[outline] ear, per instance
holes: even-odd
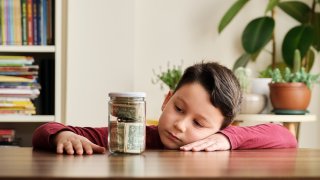
[[[166,105],[172,96],[173,95],[173,91],[169,91],[166,96],[161,108],[162,112],[163,111]]]

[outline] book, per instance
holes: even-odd
[[[13,2],[10,0],[6,0],[7,4],[7,43],[8,45],[12,45],[13,41],[13,15],[12,17],[13,13]]]
[[[13,44],[16,45],[21,45],[22,43],[22,37],[21,20],[21,4],[20,0],[13,0],[13,20],[14,24],[13,27],[14,35],[14,39]]]
[[[31,101],[30,100],[28,101],[0,101],[0,108],[5,107],[21,107],[27,109],[35,109],[35,107]]]
[[[32,77],[37,77],[33,75],[38,75],[38,72],[6,72],[0,71],[0,75],[15,76],[20,76],[18,77],[25,76],[29,78]],[[29,76],[32,75],[34,76]]]
[[[2,1],[4,0],[0,0],[0,45],[2,45]]]
[[[17,77],[10,76],[6,76],[0,75],[0,82],[34,82],[34,81],[27,78]]]
[[[36,86],[34,87],[40,86],[38,83],[34,82],[1,82],[0,80],[0,86],[32,86],[30,87]]]
[[[41,37],[41,0],[36,0],[37,2],[37,11],[36,9],[37,13],[37,17],[36,19],[37,25],[37,44],[40,45],[41,45],[41,40],[42,42]]]
[[[0,142],[13,142],[15,138],[15,130],[11,129],[0,129]]]
[[[21,0],[21,18],[22,34],[22,43],[23,45],[27,45],[28,43],[28,36],[27,19],[27,7],[26,0]]]
[[[54,8],[52,0],[47,0],[44,5],[45,10],[44,13],[45,17],[45,21],[46,25],[43,27],[47,28],[43,30],[45,30],[44,36],[45,34],[45,38],[46,44],[51,45],[53,44],[53,19],[52,12],[54,11],[53,8]]]
[[[37,65],[30,65],[26,66],[0,66],[0,72],[38,72],[39,66]]]
[[[4,0],[0,0],[0,45],[2,45],[2,10],[3,12],[2,7],[2,1]]]
[[[40,14],[40,20],[41,30],[40,28],[41,36],[41,45],[47,45],[47,29],[49,29],[49,25],[47,20],[48,18],[48,17],[47,13],[49,9],[47,9],[47,0],[41,0],[40,2],[41,6],[40,12],[41,16]]]
[[[32,5],[33,5],[32,0],[27,0],[26,4],[27,8],[27,39],[28,45],[33,45],[33,16],[32,18],[33,14],[33,10]]]
[[[33,23],[33,44],[35,45],[39,45],[38,40],[38,21],[37,23],[38,19],[38,13],[37,6],[38,8],[37,2],[38,4],[37,0],[33,0],[32,3],[32,13],[33,19],[32,17]]]
[[[34,60],[34,58],[30,56],[2,56],[1,54],[0,59],[1,60],[29,60],[33,62]]]
[[[2,6],[1,4],[2,10],[0,18],[1,16],[2,28],[1,26],[2,31],[1,29],[2,35],[2,44],[5,45],[7,44],[7,6],[8,8],[7,1],[5,0],[1,0],[1,2]]]
[[[22,110],[30,111],[30,112],[34,110],[35,110],[34,106],[33,106],[29,108],[21,107],[0,107],[0,110],[5,111],[24,111]]]
[[[32,115],[36,113],[35,110],[9,110],[3,109],[5,110],[0,109],[0,114],[3,115],[5,114],[10,115],[14,114],[23,115]]]
[[[0,88],[0,94],[23,94],[38,95],[40,94],[40,91],[37,89],[24,89],[8,88]]]
[[[0,56],[0,66],[17,66],[32,65],[32,64],[34,61],[33,57],[23,56]]]

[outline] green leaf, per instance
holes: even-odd
[[[233,70],[234,72],[237,68],[242,67],[246,67],[246,66],[248,63],[251,57],[251,55],[246,53],[245,53],[241,55],[236,61],[233,67]]]
[[[307,23],[310,17],[311,12],[311,8],[306,4],[302,2],[298,1],[285,1],[287,2],[282,2],[277,5],[286,13],[290,16],[295,19],[301,23]]]
[[[267,7],[265,11],[266,14],[267,12],[272,10],[274,7],[278,5],[279,1],[280,0],[269,0]]]
[[[315,57],[314,51],[310,48],[306,55],[307,64],[305,65],[305,69],[307,72],[311,72],[310,71],[313,66]]]
[[[266,17],[263,17],[257,18],[251,21],[246,27],[242,35],[242,44],[246,52],[250,54],[253,54],[259,51],[270,41],[274,27],[274,20],[270,17],[264,16]]]
[[[221,20],[219,24],[218,31],[219,33],[222,32],[222,31],[231,21],[242,8],[248,1],[249,0],[239,0],[237,1],[236,1],[224,15]]]
[[[294,53],[295,49],[299,49],[302,58],[304,58],[312,43],[314,37],[312,28],[308,25],[300,25],[302,26],[297,26],[291,29],[286,35],[283,42],[282,47],[282,53],[285,63],[291,68],[293,68],[293,61]]]
[[[251,54],[251,58],[253,62],[255,62],[259,55],[261,51],[257,51],[256,53]]]
[[[312,24],[312,29],[313,27],[315,37],[313,42],[313,46],[316,50],[320,51],[320,13],[315,13],[314,16]]]

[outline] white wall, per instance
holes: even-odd
[[[148,95],[148,116],[153,119],[157,119],[161,113],[160,109],[162,100],[166,91],[161,91],[159,85],[155,85],[150,83],[153,76],[152,69],[159,70],[159,66],[166,67],[169,60],[171,64],[179,65],[182,58],[184,60],[183,66],[186,67],[194,63],[203,60],[215,60],[231,68],[234,62],[241,52],[240,39],[241,31],[238,30],[243,28],[250,19],[251,15],[261,15],[261,11],[256,11],[257,8],[252,10],[248,14],[242,13],[235,20],[220,36],[217,31],[217,26],[219,21],[223,14],[234,1],[190,0],[161,0],[136,0],[135,9],[135,89],[139,89],[144,88]],[[250,8],[253,4],[247,4],[250,5],[244,9]]]
[[[67,60],[67,76],[66,123],[69,124],[83,126],[103,126],[107,125],[107,112],[108,92],[113,91],[120,91],[133,90],[134,77],[133,60],[134,55],[133,48],[134,29],[133,28],[133,1],[129,0],[108,0],[110,1],[98,0],[93,1],[85,0],[68,0],[68,30],[67,35],[68,39]]]
[[[214,0],[97,0],[93,1],[85,0],[70,0],[68,6],[68,35],[67,100],[67,124],[83,126],[106,126],[107,110],[107,92],[112,91],[147,91],[147,119],[157,119],[161,113],[160,109],[163,98],[167,90],[161,90],[159,85],[150,83],[153,76],[152,69],[159,70],[159,66],[166,67],[168,61],[172,65],[179,65],[183,59],[183,68],[202,60],[215,60],[231,68],[235,60],[241,54],[240,37],[244,27],[253,17],[262,16],[267,1],[250,1],[229,26],[219,35],[217,31],[218,21],[234,1]],[[320,147],[320,134],[318,130],[320,126],[319,122],[313,123],[303,123],[301,128],[300,147]],[[261,70],[271,62],[270,56],[264,53],[256,63],[249,64],[255,69]],[[281,27],[277,26],[277,34],[280,38],[295,21],[288,18],[279,19],[280,24],[285,24]],[[313,91],[313,97],[310,107],[311,113],[318,113],[319,101],[319,87]],[[285,16],[279,10],[278,14],[280,17]],[[319,59],[315,66],[319,67]]]

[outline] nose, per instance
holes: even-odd
[[[180,132],[185,132],[186,131],[186,127],[187,123],[186,125],[187,119],[186,117],[175,121],[174,123],[174,127]]]

